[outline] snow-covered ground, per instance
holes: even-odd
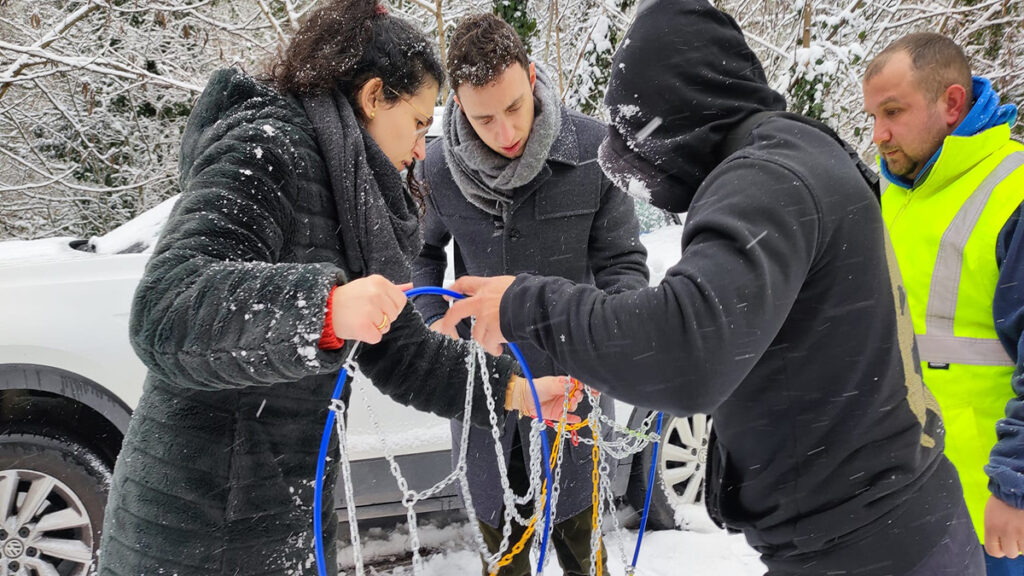
[[[730,535],[718,529],[707,516],[702,507],[694,506],[680,511],[677,517],[681,529],[649,532],[644,536],[635,572],[636,576],[720,576],[761,576],[765,570],[757,555],[746,543],[741,535]],[[423,576],[450,576],[454,574],[480,574],[481,565],[473,539],[473,532],[465,521],[441,526],[429,524],[420,526],[417,532],[423,551]],[[364,531],[361,540],[368,574],[402,576],[413,574],[410,557],[408,531],[401,525],[392,530],[374,528]],[[624,575],[627,563],[632,559],[637,537],[637,530],[623,530],[622,537],[606,532],[605,540],[608,552],[608,570],[612,576]],[[344,546],[339,551],[339,573],[348,576],[355,574],[351,546]],[[563,572],[553,557],[544,570],[546,576],[562,576]]]

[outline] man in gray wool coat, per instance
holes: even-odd
[[[461,21],[453,34],[447,63],[454,95],[447,103],[442,138],[428,145],[421,172],[429,191],[422,228],[425,245],[412,267],[415,285],[442,285],[447,265],[445,246],[454,239],[455,274],[481,276],[528,273],[559,276],[615,293],[647,286],[649,277],[632,200],[605,177],[594,159],[607,127],[600,122],[563,107],[556,84],[530,60],[516,32],[496,15],[482,14]],[[565,574],[582,575],[591,573],[592,459],[590,446],[565,442],[552,542]],[[486,543],[493,554],[501,547],[504,512],[503,491],[493,437],[488,430],[476,429],[469,431],[467,453],[471,496]],[[510,484],[518,496],[529,488],[529,421],[509,419],[500,434]],[[535,376],[566,374],[541,350],[526,343],[520,347]],[[420,296],[414,302],[428,324],[436,330],[449,305],[439,296]],[[498,572],[502,576],[529,576],[529,556],[524,550]],[[524,528],[514,522],[507,550],[519,541]],[[453,421],[453,435],[457,444],[462,428]],[[602,410],[611,415],[611,400],[602,400]],[[519,512],[527,518],[534,508],[528,504]],[[586,438],[593,434],[587,427],[577,433]],[[586,419],[589,404],[578,413]],[[453,329],[447,335],[459,338]]]

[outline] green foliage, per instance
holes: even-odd
[[[647,202],[639,200],[634,200],[634,205],[635,211],[640,227],[640,233],[648,233],[673,223],[670,214],[664,211],[659,209]]]
[[[527,9],[527,0],[494,0],[493,9],[494,13],[510,24],[521,38],[529,53],[533,37],[536,36],[538,25],[537,21],[530,15]]]
[[[830,79],[820,76],[810,79],[803,76],[796,78],[789,92],[789,107],[791,111],[819,120],[823,120],[824,108],[824,101],[823,94],[828,91],[832,83]]]

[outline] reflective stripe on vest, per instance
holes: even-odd
[[[1024,151],[1018,151],[1007,156],[985,179],[960,209],[942,236],[937,259],[932,275],[926,318],[925,335],[917,334],[917,342],[922,361],[943,364],[947,363],[993,366],[1016,366],[998,339],[955,337],[954,332],[954,322],[965,247],[994,189],[1013,172],[1024,164]]]

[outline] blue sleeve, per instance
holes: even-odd
[[[1008,401],[1004,418],[997,423],[997,442],[990,455],[989,464],[984,468],[990,479],[988,488],[1001,500],[1019,509],[1024,509],[1024,204],[1022,204],[1001,230],[997,241],[996,256],[1000,272],[993,302],[993,313],[997,335],[1016,365],[1012,380],[1013,398]]]

